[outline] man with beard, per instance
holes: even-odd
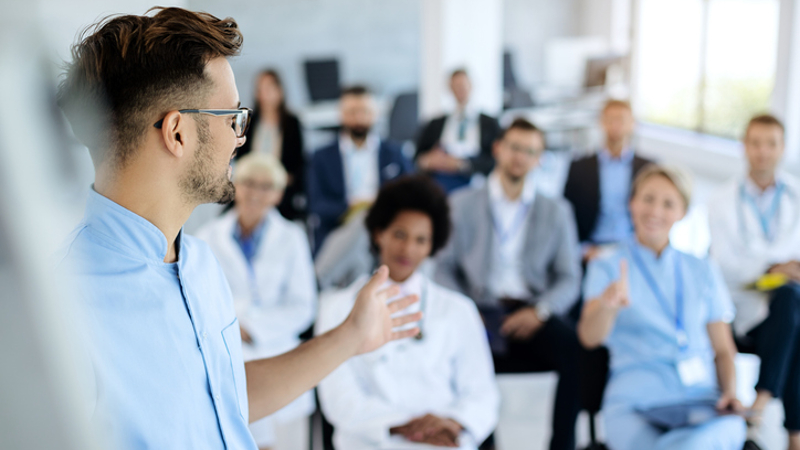
[[[97,172],[83,220],[70,238],[58,267],[75,280],[80,330],[85,334],[87,416],[110,441],[109,449],[257,449],[246,424],[275,412],[312,387],[349,357],[375,350],[388,341],[417,334],[419,330],[395,331],[421,315],[390,316],[416,301],[413,296],[388,304],[387,300],[399,295],[399,289],[378,289],[387,281],[388,269],[382,267],[358,295],[352,312],[342,325],[280,356],[243,363],[241,335],[226,277],[207,244],[181,232],[183,224],[198,204],[229,201],[233,198],[230,163],[247,130],[250,110],[239,107],[239,96],[228,57],[239,53],[243,38],[235,21],[175,8],[153,8],[152,15],[111,17],[90,28],[73,50],[73,58],[59,92],[59,101],[77,136],[88,146]]]
[[[536,166],[545,147],[542,133],[527,120],[517,119],[500,135],[493,148],[496,165],[483,188],[464,188],[451,196],[453,235],[447,246],[438,256],[435,280],[443,286],[465,294],[476,302],[487,330],[497,373],[557,371],[559,379],[552,422],[553,428],[550,450],[575,450],[575,423],[579,410],[577,361],[579,346],[574,328],[563,318],[577,300],[581,278],[580,255],[574,218],[566,200],[550,198],[538,192],[529,174]]]
[[[370,206],[380,188],[385,182],[412,171],[412,166],[398,145],[381,139],[372,129],[375,121],[375,105],[371,94],[365,86],[353,86],[343,90],[340,100],[341,132],[337,140],[315,152],[311,162],[308,193],[310,218],[314,227],[314,250],[315,254],[331,231]]]

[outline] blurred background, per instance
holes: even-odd
[[[549,150],[535,180],[548,193],[559,195],[570,159],[595,150],[601,141],[598,120],[601,104],[609,97],[630,99],[638,122],[634,147],[643,155],[689,168],[695,179],[695,206],[673,236],[677,247],[702,255],[708,251],[708,234],[703,203],[712,189],[744,168],[739,138],[750,115],[770,111],[786,123],[787,155],[787,169],[800,173],[800,2],[793,0],[188,0],[161,3],[236,18],[245,36],[244,52],[232,62],[243,106],[253,106],[256,75],[267,66],[281,73],[289,108],[298,114],[306,135],[305,151],[309,152],[330,140],[338,121],[337,99],[340,87],[362,82],[375,92],[380,113],[378,127],[383,136],[402,142],[411,155],[419,124],[453,107],[447,82],[450,71],[465,67],[473,81],[475,105],[507,124],[516,116],[526,116],[545,131]],[[73,389],[79,382],[71,373],[73,323],[68,321],[67,288],[46,270],[51,253],[80,220],[93,172],[88,153],[74,138],[52,102],[61,69],[82,29],[109,14],[126,13],[142,14],[155,4],[143,0],[2,1],[0,9],[0,251],[0,448],[91,448],[93,437],[74,422]],[[514,429],[513,415],[542,415],[542,429],[509,431],[522,443],[526,432],[545,443],[549,406],[530,412],[522,400],[504,405],[505,429]],[[530,390],[530,396],[551,392],[516,379],[505,382],[504,389]],[[217,210],[199,210],[186,226],[190,232]],[[785,439],[776,425],[775,448]]]

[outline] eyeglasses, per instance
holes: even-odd
[[[237,138],[243,138],[248,130],[252,114],[252,110],[248,108],[240,108],[238,109],[186,109],[177,111],[180,113],[193,113],[210,115],[215,116],[226,116],[231,115],[235,117],[231,125],[235,133]],[[159,129],[162,127],[164,118],[154,124],[154,127]]]

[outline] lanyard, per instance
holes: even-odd
[[[749,204],[759,220],[764,236],[770,242],[774,239],[774,235],[771,229],[771,223],[775,216],[780,205],[780,198],[784,188],[784,183],[777,183],[771,205],[766,211],[762,213],[755,201],[755,198],[746,192],[744,184],[741,187],[741,196]]]
[[[424,338],[423,329],[423,323],[425,319],[425,314],[427,299],[427,284],[426,280],[423,280],[421,289],[420,298],[420,310],[423,314],[423,316],[418,323],[419,332],[414,338],[415,340],[420,341]]]
[[[676,298],[675,303],[675,323],[677,343],[681,351],[685,351],[688,347],[688,336],[684,321],[684,305],[683,280],[679,255],[675,255],[675,294]],[[630,250],[635,264],[644,277],[646,282],[662,308],[668,316],[673,314],[666,297],[660,289],[653,275],[647,268],[638,251],[634,245],[630,245]]]
[[[499,220],[494,212],[491,214],[495,232],[501,247],[515,234],[517,233],[524,223],[528,212],[530,208],[530,204],[521,202],[516,214],[507,230],[503,230]]]

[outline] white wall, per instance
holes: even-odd
[[[519,84],[524,87],[529,87],[544,80],[545,69],[544,64],[544,46],[550,39],[578,35],[580,26],[578,0],[504,0],[504,17],[505,21],[503,33],[504,46],[512,53],[514,68]]]
[[[283,77],[290,106],[297,107],[306,104],[308,100],[302,63],[305,58],[326,57],[339,57],[341,81],[345,84],[366,83],[378,94],[391,95],[404,90],[415,89],[418,84],[419,64],[419,28],[420,0],[294,0],[290,1],[272,0],[225,2],[218,0],[188,0],[188,7],[195,10],[203,10],[218,16],[230,16],[236,19],[244,34],[244,46],[242,55],[232,61],[243,105],[251,104],[254,75],[267,66],[277,68]]]
[[[502,33],[504,17],[503,10],[503,0],[425,0],[421,15],[422,27],[421,34],[421,70],[420,107],[422,117],[427,118],[452,109],[454,102],[447,86],[448,76],[455,68],[465,68],[469,74],[473,85],[473,92],[470,101],[471,105],[491,114],[497,114],[502,108]]]

